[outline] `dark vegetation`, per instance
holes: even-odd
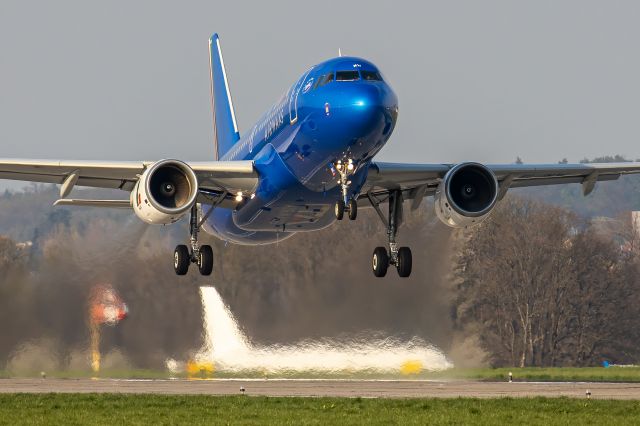
[[[618,229],[602,231],[592,223],[582,221],[568,211],[539,202],[511,197],[504,200],[490,219],[476,228],[462,241],[455,275],[459,283],[456,302],[458,323],[463,327],[469,327],[478,335],[492,365],[535,366],[579,366],[596,365],[605,360],[614,360],[619,363],[634,363],[640,355],[637,331],[640,325],[640,294],[638,236],[631,228],[620,222]]]
[[[188,236],[185,221],[171,227],[153,227],[142,224],[130,212],[49,207],[57,194],[56,188],[42,187],[28,194],[8,194],[0,200],[0,210],[12,227],[0,229],[15,241],[34,240],[34,247],[3,267],[18,271],[12,280],[0,270],[0,310],[3,327],[12,331],[0,335],[0,369],[18,370],[16,365],[33,370],[80,369],[78,363],[87,366],[85,353],[87,348],[86,299],[90,288],[97,283],[111,283],[130,307],[130,317],[117,327],[104,327],[102,349],[104,353],[116,350],[135,368],[164,368],[164,360],[169,357],[185,360],[202,346],[202,322],[198,285],[215,285],[250,338],[258,343],[290,343],[305,339],[328,338],[343,340],[375,334],[390,335],[403,339],[418,337],[442,347],[450,347],[452,324],[449,313],[449,283],[451,231],[436,221],[431,212],[422,209],[409,219],[402,233],[405,243],[413,246],[422,266],[410,280],[400,280],[394,273],[384,280],[377,280],[370,272],[371,248],[385,243],[384,228],[375,215],[364,210],[356,223],[342,223],[317,233],[303,234],[272,246],[246,247],[226,244],[203,235],[204,241],[214,245],[215,267],[213,277],[203,278],[194,270],[185,278],[177,278],[172,269],[172,248]],[[45,363],[31,359],[38,350],[55,360]],[[96,194],[88,191],[77,197],[92,197]]]
[[[118,352],[123,365],[116,368],[163,368],[165,358],[186,359],[203,344],[199,285],[215,285],[250,338],[259,343],[290,343],[304,339],[327,338],[343,339],[379,334],[409,339],[417,337],[441,347],[457,366],[570,366],[598,365],[604,359],[617,363],[636,363],[640,357],[640,326],[637,236],[630,227],[629,210],[640,210],[640,178],[631,175],[616,182],[599,183],[593,193],[584,199],[579,185],[513,190],[488,222],[468,231],[454,231],[437,222],[430,202],[408,215],[399,236],[401,243],[413,247],[415,271],[410,279],[400,280],[392,270],[385,279],[376,279],[369,270],[372,247],[385,244],[385,230],[373,212],[363,209],[356,222],[343,222],[317,233],[302,234],[273,246],[252,247],[234,246],[205,237],[205,241],[214,245],[215,263],[214,275],[206,280],[194,272],[179,280],[173,273],[171,261],[173,247],[187,238],[186,223],[163,228],[143,225],[129,211],[50,207],[58,192],[52,186],[31,186],[26,192],[0,195],[0,274],[0,369],[21,367],[36,369],[81,369],[87,367],[87,297],[93,284],[112,284],[130,307],[130,317],[117,327],[103,329],[102,352]],[[127,194],[77,190],[79,197],[123,197]],[[31,240],[32,247],[16,245]]]
[[[50,207],[55,191],[43,186],[34,192],[2,196],[3,225],[8,222],[12,228],[4,230],[13,237],[0,237],[0,368],[33,371],[63,369],[88,369],[88,297],[93,285],[113,284],[131,308],[129,318],[117,327],[103,327],[103,351],[117,350],[124,353],[127,361],[121,368],[129,364],[161,367],[168,356],[185,358],[194,341],[199,342],[202,324],[199,312],[184,308],[200,304],[197,289],[188,278],[180,286],[176,285],[171,265],[167,263],[165,250],[158,248],[167,237],[155,233],[123,212],[56,209]],[[24,241],[32,241],[33,246],[23,246]],[[30,231],[31,237],[24,238]]]

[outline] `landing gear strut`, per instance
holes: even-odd
[[[198,239],[198,232],[201,225],[198,221],[198,208],[196,203],[191,209],[190,218],[190,247],[183,245],[178,245],[174,252],[174,269],[177,275],[186,275],[191,262],[197,264],[199,270],[202,276],[207,276],[211,275],[213,268],[213,251],[211,246],[207,245],[200,246]]]
[[[338,160],[333,167],[339,175],[338,183],[340,184],[341,190],[341,199],[336,202],[335,207],[335,215],[337,220],[342,220],[346,211],[350,220],[355,220],[357,216],[357,203],[355,199],[349,197],[349,188],[351,184],[351,180],[349,180],[349,176],[355,172],[356,168],[352,159],[348,159],[343,162],[342,160]]]
[[[394,265],[396,268],[400,277],[409,277],[412,270],[412,255],[409,247],[398,247],[396,240],[398,229],[402,221],[402,206],[403,200],[401,191],[390,191],[388,202],[389,208],[388,219],[385,218],[379,206],[380,202],[374,198],[371,194],[367,195],[372,205],[387,228],[389,251],[384,247],[376,247],[373,253],[372,262],[372,266],[373,272],[376,277],[385,277],[389,265]]]

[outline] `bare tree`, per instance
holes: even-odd
[[[456,274],[459,279],[457,317],[463,322],[479,324],[483,349],[489,353],[492,364],[520,366],[589,365],[597,363],[607,354],[622,357],[632,355],[634,346],[624,334],[610,325],[619,323],[632,324],[637,309],[631,302],[635,293],[636,256],[626,255],[614,237],[599,235],[589,223],[584,223],[567,211],[530,200],[506,198],[489,221],[471,231],[459,257]]]

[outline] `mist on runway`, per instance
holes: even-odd
[[[454,364],[475,357],[478,351],[473,342],[457,342],[450,312],[452,285],[450,278],[456,237],[449,229],[437,223],[429,203],[408,215],[398,241],[413,248],[415,266],[412,278],[400,279],[392,268],[384,279],[376,279],[370,271],[370,257],[374,246],[386,244],[384,228],[372,211],[363,210],[357,221],[341,223],[319,232],[303,234],[271,246],[247,247],[229,245],[203,234],[203,242],[214,245],[215,259],[214,275],[205,279],[192,270],[186,277],[177,278],[172,271],[171,250],[187,236],[185,222],[172,227],[150,227],[140,224],[129,213],[80,209],[69,210],[67,216],[54,209],[39,211],[28,208],[31,204],[47,205],[58,193],[52,188],[0,200],[4,212],[9,215],[12,210],[29,212],[22,218],[11,215],[21,234],[13,237],[17,240],[31,227],[35,230],[34,247],[21,261],[2,265],[4,280],[1,289],[0,314],[5,332],[0,337],[0,369],[21,370],[89,369],[86,301],[93,284],[111,284],[129,306],[129,317],[116,327],[104,328],[101,344],[105,366],[116,368],[164,368],[166,358],[189,360],[206,342],[199,286],[214,285],[243,332],[256,348],[292,347],[301,342],[368,345],[391,337],[404,348],[439,347]]]
[[[205,345],[196,357],[201,362],[212,362],[217,370],[231,372],[254,371],[258,370],[267,374],[290,372],[325,373],[345,372],[394,373],[415,374],[424,370],[435,371],[453,367],[439,349],[418,338],[402,341],[390,336],[383,336],[364,332],[354,336],[345,336],[341,339],[302,340],[293,344],[283,345],[276,344],[260,346],[253,343],[246,336],[214,287],[201,287],[204,321]]]

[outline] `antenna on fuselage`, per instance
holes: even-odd
[[[340,47],[338,50],[338,56],[341,57],[342,57],[342,53]]]

